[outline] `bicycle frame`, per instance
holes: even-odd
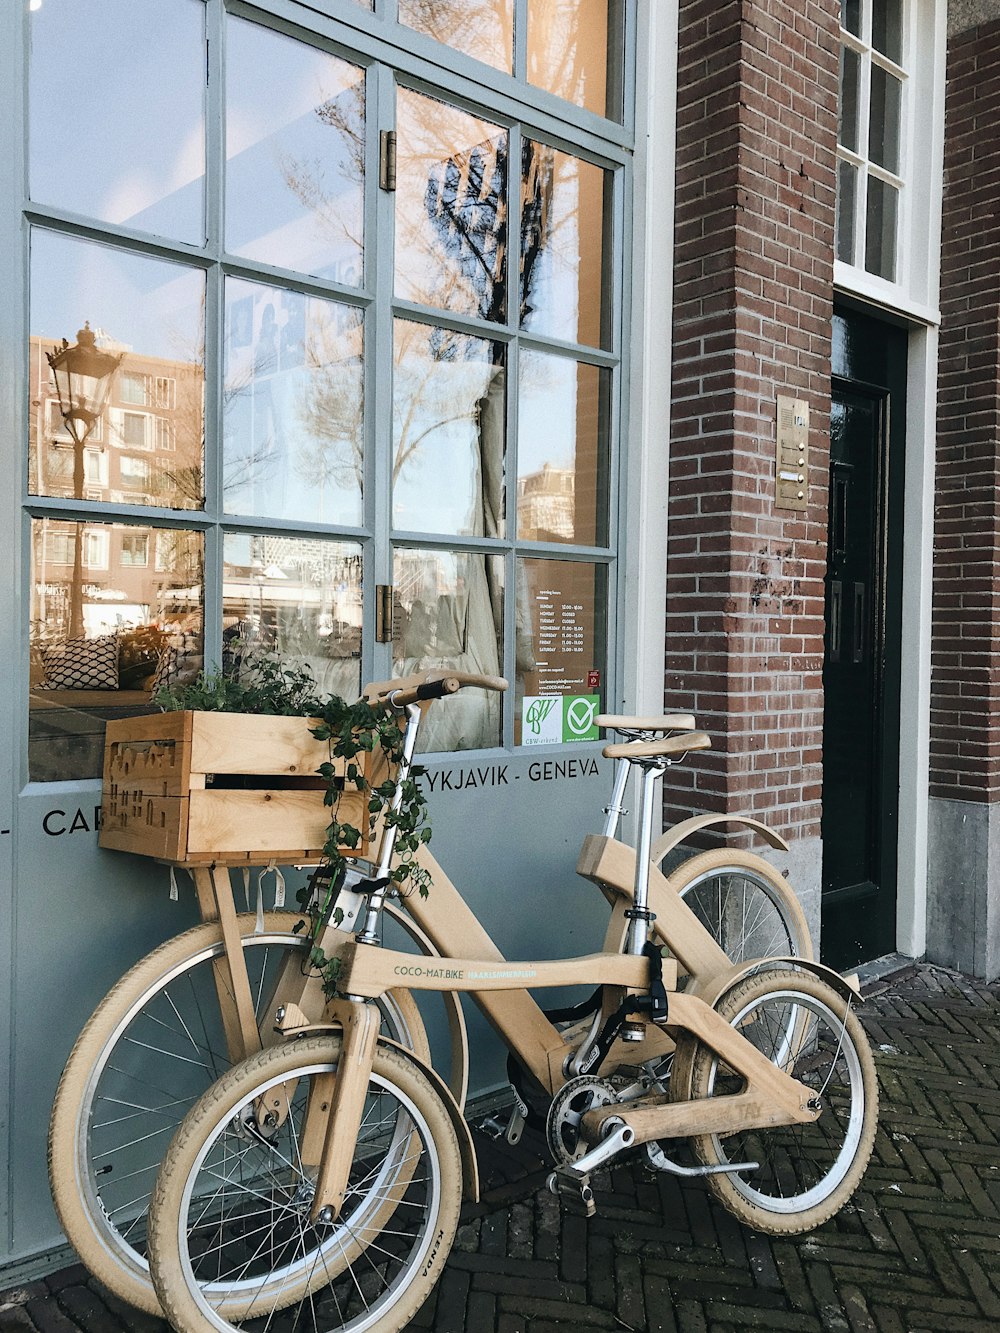
[[[541,989],[584,981],[604,986],[604,1012],[612,1010],[626,993],[642,995],[650,988],[650,960],[647,956],[616,952],[558,960],[507,962],[443,874],[434,881],[442,943],[475,934],[488,947],[472,958],[444,952],[440,966],[416,962],[412,956],[356,940],[343,950],[340,984],[346,998],[330,1002],[322,1026],[339,1026],[344,1038],[332,1095],[309,1107],[302,1138],[318,1171],[312,1219],[330,1221],[342,1205],[377,1038],[369,1002],[400,984],[416,990],[470,994],[508,1046],[552,1095],[567,1079],[566,1058],[575,1049],[545,1015],[524,986]],[[747,1081],[743,1093],[713,1101],[670,1101],[657,1093],[588,1113],[583,1122],[585,1136],[597,1144],[614,1128],[622,1145],[688,1135],[809,1122],[819,1117],[819,1107],[808,1088],[775,1066],[699,997],[673,991],[677,972],[673,960],[664,960],[664,984],[671,993],[664,1037],[690,1033],[712,1049]],[[634,1045],[615,1042],[606,1058],[610,1070],[641,1058]],[[424,921],[430,934],[438,922]],[[283,1026],[286,1035],[303,1029]]]

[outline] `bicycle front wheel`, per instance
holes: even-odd
[[[160,1314],[145,1255],[146,1217],[157,1170],[171,1138],[191,1105],[230,1067],[215,981],[215,963],[225,954],[220,925],[207,922],[171,939],[136,964],[100,1003],[75,1044],[56,1093],[49,1133],[49,1174],[54,1203],[63,1230],[87,1267],[118,1296],[150,1314]],[[259,1029],[265,1036],[272,1026],[276,982],[289,955],[307,958],[308,941],[292,931],[296,913],[266,913],[263,933],[255,933],[256,916],[240,915],[238,922]],[[426,1050],[426,1037],[409,994],[384,997],[383,1030],[401,1044]]]
[[[151,1273],[163,1308],[174,1327],[181,1330],[266,1330],[278,1333],[396,1333],[408,1323],[437,1280],[457,1229],[462,1190],[462,1168],[457,1136],[447,1110],[421,1069],[396,1050],[379,1046],[371,1073],[341,1216],[329,1224],[311,1223],[317,1152],[306,1153],[306,1116],[311,1104],[328,1101],[340,1058],[340,1038],[324,1035],[271,1048],[236,1067],[198,1102],[184,1121],[165,1158],[150,1210]],[[273,1104],[276,1092],[289,1111],[274,1131],[258,1130],[253,1107],[265,1094]]]
[[[878,1117],[877,1076],[868,1038],[850,1004],[819,977],[805,972],[763,971],[726,992],[716,1007],[720,1015],[774,1064],[807,1086],[821,1105],[820,1117],[809,1123],[691,1137],[694,1154],[706,1166],[750,1161],[756,1165],[743,1171],[708,1176],[709,1186],[726,1208],[749,1227],[771,1234],[796,1234],[818,1226],[846,1204],[862,1178],[872,1152]],[[706,1046],[698,1042],[691,1062],[691,1099],[729,1096],[742,1090],[745,1080]]]

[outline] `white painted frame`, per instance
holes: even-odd
[[[909,326],[907,377],[901,660],[906,666],[900,681],[899,812],[897,846],[896,948],[902,953],[917,958],[926,952],[930,725],[931,628],[941,225],[943,182],[945,79],[947,8],[945,0],[910,0],[905,17],[905,58],[909,72],[906,107],[910,116],[909,128],[901,126],[902,172],[906,182],[906,201],[901,208],[897,252],[901,258],[901,281],[892,284],[838,260],[834,266],[835,289],[863,300],[890,316],[902,317]]]

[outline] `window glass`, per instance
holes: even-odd
[[[902,0],[872,0],[872,44],[875,50],[879,51],[898,65],[902,60]]]
[[[869,176],[867,202],[865,264],[866,270],[890,281],[895,281],[898,190],[874,176]]]
[[[857,37],[861,35],[861,0],[841,0],[841,13],[840,22],[842,27]]]
[[[835,250],[837,259],[850,264],[854,262],[854,242],[856,197],[858,173],[858,167],[842,159],[838,164],[838,183],[836,209],[836,233]]]
[[[81,4],[76,0],[48,0],[30,7],[29,173],[31,198],[107,222],[197,244],[204,241],[205,69],[204,4],[199,0],[101,0],[100,4]]]
[[[517,500],[517,528],[519,540],[571,543],[593,545],[607,541],[608,418],[610,375],[606,370],[563,357],[522,348],[520,359]]]
[[[525,140],[522,182],[521,263],[521,323],[530,332],[595,346],[608,345],[608,280],[605,238],[605,214],[608,191],[607,173],[601,168],[549,146]]]
[[[228,512],[356,526],[362,521],[363,427],[363,312],[329,300],[231,278],[226,280],[224,435],[224,500]]]
[[[517,671],[515,691],[515,743],[526,745],[598,738],[593,719],[600,711],[606,671],[607,576],[605,568],[585,562],[538,558],[518,559],[518,612]]]
[[[528,0],[528,80],[534,85],[601,116],[620,117],[618,87],[621,56],[621,6],[618,0]]]
[[[512,70],[513,14],[513,0],[399,0],[399,18],[400,22],[476,59],[508,72]]]
[[[361,285],[363,270],[363,210],[365,122],[364,70],[312,46],[230,15],[228,19],[226,101],[226,236],[230,251],[269,264],[313,274],[350,285]]]
[[[857,52],[847,46],[842,46],[840,68],[839,135],[839,142],[851,151],[858,151],[859,106],[858,97],[861,58]]]
[[[31,257],[29,392],[29,489],[32,494],[85,498],[85,448],[99,445],[108,459],[108,500],[183,509],[203,506],[203,417],[204,413],[203,306],[205,285],[203,273],[171,263],[36,229],[32,234]],[[89,336],[100,357],[102,407],[95,421],[73,416],[80,384],[93,385],[99,377],[78,375],[70,380],[71,399],[60,397],[59,380],[47,358],[59,353],[66,338],[69,352],[63,364],[72,366]],[[171,406],[145,413],[132,410],[136,387],[150,375],[166,377],[176,386]],[[136,495],[134,459],[126,451],[137,448],[149,450],[141,493]],[[167,422],[176,444],[167,454],[161,448],[155,422]]]
[[[402,676],[426,669],[449,666],[457,670],[492,675],[502,675],[503,587],[503,561],[499,558],[470,552],[399,548],[394,555],[393,655],[395,672]],[[501,697],[491,691],[463,690],[445,707],[430,710],[421,726],[417,744],[425,751],[445,751],[498,746],[501,738]]]
[[[869,159],[889,171],[896,173],[899,169],[899,152],[900,120],[902,85],[900,80],[873,63],[871,70],[871,85],[869,131]]]
[[[395,251],[395,291],[404,300],[492,320],[505,319],[505,272],[508,138],[506,131],[434,99],[400,88],[397,94],[398,136]]]
[[[413,321],[395,321],[393,409],[393,523],[397,529],[475,536],[502,536],[504,531],[503,492],[505,457],[505,355],[503,345]]]
[[[102,772],[104,728],[106,719],[151,711],[151,696],[162,683],[191,680],[203,668],[202,621],[203,539],[199,532],[158,529],[155,568],[149,558],[151,531],[123,523],[86,523],[53,518],[31,519],[29,776],[34,782],[98,777]]]
[[[334,693],[351,700],[358,697],[361,688],[360,665],[362,642],[362,550],[359,544],[318,537],[229,533],[224,540],[223,595],[223,670],[238,674],[248,654],[267,652],[310,670],[321,693]]]

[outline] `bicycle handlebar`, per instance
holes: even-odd
[[[482,688],[498,692],[507,691],[507,681],[501,677],[443,669],[437,669],[424,672],[396,680],[369,685],[364,689],[364,695],[372,705],[389,703],[400,708],[412,703],[429,701],[455,693],[466,687]]]

